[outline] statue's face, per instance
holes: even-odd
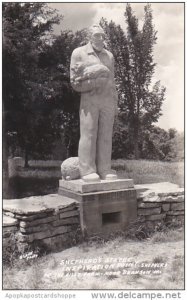
[[[92,45],[95,50],[100,52],[100,50],[101,52],[104,46],[104,42],[105,36],[103,32],[103,31],[98,28],[96,29],[94,29],[92,33],[91,38],[90,40]]]

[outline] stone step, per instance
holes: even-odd
[[[59,190],[60,188],[69,190],[73,192],[81,193],[98,192],[105,191],[120,190],[124,189],[133,188],[134,186],[133,180],[131,179],[120,179],[108,181],[109,180],[102,180],[99,182],[95,182],[91,183],[85,182],[81,179],[76,179],[78,180],[73,180],[69,181],[65,180],[60,180],[59,183]]]

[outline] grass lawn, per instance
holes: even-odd
[[[88,289],[177,289],[184,289],[184,254],[183,229],[171,229],[165,232],[157,232],[151,238],[141,241],[130,239],[126,239],[122,236],[118,236],[111,240],[105,241],[90,241],[63,251],[62,252],[50,254],[30,261],[22,260],[18,260],[12,268],[4,267],[3,276],[3,289]],[[64,265],[64,260],[73,263]],[[85,261],[88,259],[95,259],[95,261]],[[64,267],[71,267],[71,269],[64,269]],[[97,271],[92,270],[98,266]],[[83,271],[83,267],[88,268]],[[72,268],[78,268],[77,270]]]
[[[137,160],[129,160],[120,159],[112,161],[112,166],[117,172],[119,178],[129,178],[133,179],[135,184],[153,183],[160,182],[169,182],[177,184],[181,187],[185,186],[184,185],[184,162],[163,162],[159,161]],[[61,174],[60,168],[60,162],[58,162],[59,165],[51,166],[46,165],[46,167],[44,162],[39,161],[37,166],[37,160],[34,165],[26,169],[20,167],[21,177],[12,178],[9,182],[9,190],[10,198],[18,198],[27,197],[33,195],[42,195],[50,193],[57,193],[58,189],[58,185]]]
[[[179,185],[180,187],[184,187],[184,162],[164,162],[160,161],[138,160],[125,160],[119,159],[112,162],[112,167],[116,169],[118,174],[119,178],[132,178],[135,184],[152,183],[168,181]]]

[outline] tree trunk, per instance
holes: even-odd
[[[135,159],[138,160],[139,160],[140,156],[139,147],[138,143],[138,139],[136,138],[135,137],[134,144],[134,151]]]
[[[139,146],[139,123],[138,116],[136,120],[135,119],[134,130],[134,152],[135,158],[137,161],[140,157]]]

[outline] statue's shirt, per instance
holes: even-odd
[[[87,45],[77,48],[73,51],[71,59],[70,72],[70,78],[73,89],[81,93],[81,99],[87,100],[89,95],[89,101],[97,101],[99,100],[104,102],[105,100],[109,102],[117,101],[117,96],[114,79],[114,59],[112,53],[105,49],[98,53],[95,52],[90,42]]]

